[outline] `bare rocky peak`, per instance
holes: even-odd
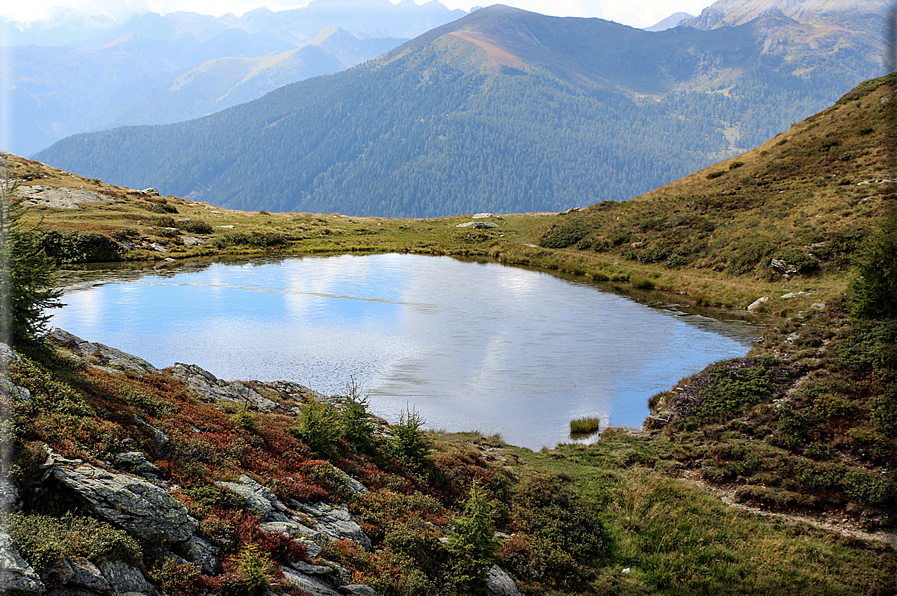
[[[688,26],[700,29],[710,29],[743,24],[770,13],[780,13],[789,18],[802,23],[808,23],[827,15],[842,15],[847,12],[863,15],[885,17],[891,3],[886,0],[719,0],[703,10],[699,16],[681,21],[679,26]]]

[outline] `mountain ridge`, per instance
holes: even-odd
[[[824,54],[806,53],[790,33],[777,38],[777,32],[805,26],[787,17],[768,14],[738,27],[703,30],[683,26],[653,33],[598,19],[562,19],[497,5],[435,29],[362,66],[337,75],[281,88],[257,101],[220,113],[212,120],[192,121],[173,128],[135,129],[70,138],[39,154],[38,159],[89,175],[133,186],[160,185],[166,192],[214,202],[233,208],[423,217],[469,212],[555,211],[605,199],[625,200],[762,141],[813,110],[829,104],[857,82],[855,71],[877,71],[862,45]],[[216,138],[214,149],[197,146],[196,138]],[[185,164],[176,176],[164,166],[169,160]],[[104,147],[121,147],[114,160],[103,154]]]

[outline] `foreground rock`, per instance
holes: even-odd
[[[198,527],[198,522],[188,515],[186,508],[166,491],[147,480],[126,474],[116,474],[96,467],[67,460],[51,454],[50,465],[54,477],[90,504],[96,513],[129,532],[145,540],[163,540],[174,543],[188,541]]]
[[[19,592],[25,594],[39,594],[45,592],[46,588],[37,574],[20,555],[14,546],[10,537],[4,530],[0,528],[0,588],[5,592]]]

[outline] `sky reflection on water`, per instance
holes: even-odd
[[[536,449],[568,441],[569,419],[596,415],[606,424],[640,426],[647,414],[647,399],[714,361],[745,355],[759,333],[756,328],[648,306],[580,282],[572,282],[545,273],[487,263],[463,262],[445,257],[385,254],[381,255],[294,258],[273,263],[213,264],[203,270],[140,278],[69,291],[62,300],[68,305],[55,313],[52,324],[90,341],[104,343],[137,355],[162,368],[177,362],[194,363],[224,379],[292,380],[326,393],[341,392],[352,377],[370,394],[372,411],[394,422],[409,405],[424,417],[429,427],[458,431],[500,432],[507,442]]]

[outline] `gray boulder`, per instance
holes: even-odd
[[[367,550],[371,550],[372,546],[371,540],[363,531],[358,523],[353,517],[345,504],[337,506],[330,505],[325,503],[301,504],[302,511],[314,519],[316,529],[335,541],[347,539],[352,540]]]
[[[21,556],[14,546],[11,537],[0,527],[0,589],[3,593],[10,592],[20,592],[24,594],[41,594],[46,592],[46,588],[38,575]]]
[[[73,576],[68,582],[70,586],[86,589],[94,592],[102,594],[111,589],[110,585],[98,567],[86,559],[76,562],[69,562],[73,571]]]
[[[100,563],[99,567],[103,575],[115,593],[141,593],[150,596],[162,596],[162,594],[148,581],[140,570],[122,561],[114,560],[108,560]]]
[[[227,400],[251,405],[260,410],[270,412],[278,407],[277,403],[264,397],[248,386],[240,381],[230,382],[222,381],[209,372],[195,365],[190,365],[179,363],[175,363],[171,370],[171,374],[185,382],[188,386],[203,398],[209,401]]]
[[[89,502],[97,513],[108,520],[143,539],[152,540],[161,538],[176,543],[188,540],[198,527],[197,521],[188,515],[186,508],[166,491],[141,478],[125,474],[117,474],[89,465],[80,465],[77,469],[53,465],[52,472],[56,479]]]
[[[317,578],[302,573],[290,567],[282,566],[281,569],[284,575],[284,579],[291,585],[311,594],[314,596],[340,596],[340,593],[330,586]]]
[[[19,494],[17,489],[11,481],[5,476],[0,478],[0,511],[11,512],[19,509]]]
[[[369,586],[360,584],[348,584],[338,588],[339,592],[346,594],[353,594],[361,596],[378,596],[378,593],[374,589]]]
[[[205,575],[213,575],[220,562],[219,554],[221,550],[199,537],[193,535],[182,547],[182,553],[187,561],[191,562],[199,566]]]
[[[273,511],[279,511],[284,512],[288,510],[278,499],[274,493],[267,488],[245,475],[241,475],[237,482],[227,482],[219,481],[214,484],[227,488],[243,498],[246,506],[260,513],[263,519],[270,517]]]
[[[0,343],[0,363],[3,367],[8,366],[9,363],[14,362],[18,362],[22,360],[8,345],[4,343]]]
[[[488,570],[487,583],[487,596],[522,596],[516,584],[510,576],[499,567],[495,564]]]
[[[100,343],[94,343],[88,342],[61,329],[56,328],[49,335],[50,340],[57,345],[67,349],[77,358],[92,364],[134,371],[140,374],[156,374],[160,371],[145,360]]]

